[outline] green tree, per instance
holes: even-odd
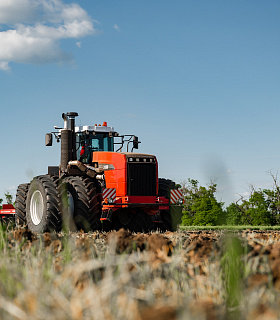
[[[7,204],[13,204],[13,196],[8,192],[4,194],[6,195],[5,196]]]
[[[275,199],[270,195],[274,194],[272,190],[255,190],[251,186],[251,194],[248,199],[241,198],[241,204],[233,203],[228,206],[226,210],[227,212],[227,224],[232,225],[271,225],[275,224],[275,217],[276,213],[274,213],[276,205]],[[270,197],[267,197],[269,193]]]
[[[182,182],[182,189],[185,200],[185,203],[183,211],[182,222],[183,225],[193,225],[193,224],[195,213],[192,209],[192,205],[197,197],[199,196],[198,193],[198,180],[188,179],[187,183],[186,181]]]
[[[188,183],[183,183],[183,191],[185,199],[185,204],[183,212],[182,223],[184,225],[208,225],[210,226],[223,224],[225,221],[225,214],[223,210],[223,202],[218,202],[215,197],[215,193],[217,189],[217,185],[213,183],[207,187],[199,186],[199,182],[196,180],[188,179]]]
[[[231,203],[226,209],[226,224],[229,225],[242,225],[243,223],[243,218],[244,214],[241,209],[240,206],[236,203]]]
[[[265,189],[262,191],[264,196],[266,199],[267,206],[270,213],[270,215],[271,221],[273,225],[278,224],[280,223],[280,209],[279,190],[277,189],[272,190],[266,189]]]
[[[250,224],[255,225],[271,225],[272,223],[272,217],[270,207],[270,201],[271,200],[267,199],[266,194],[261,190],[257,190],[259,191],[254,191],[250,197],[247,204],[248,208],[246,212],[246,216],[250,217]]]

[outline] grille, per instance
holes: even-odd
[[[128,195],[135,196],[156,196],[156,163],[127,163],[127,169]]]

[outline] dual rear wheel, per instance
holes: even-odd
[[[26,223],[30,231],[39,233],[47,231],[53,231],[60,230],[62,225],[62,221],[61,216],[59,209],[59,195],[58,190],[54,181],[49,177],[49,176],[45,175],[36,177],[31,181],[27,195],[26,200]]]
[[[30,184],[24,184],[19,186],[16,197],[16,225],[22,225],[27,224],[30,231],[40,233],[50,231],[59,231],[63,228],[74,231],[82,229],[86,231],[98,228],[100,207],[96,190],[95,182],[89,178],[78,176],[66,177],[61,181],[47,175],[34,177]]]
[[[60,196],[60,210],[63,217],[63,220],[66,228],[74,231],[82,229],[86,231],[98,229],[99,225],[100,211],[101,210],[96,187],[95,182],[89,178],[80,176],[71,176],[65,178],[59,186]]]

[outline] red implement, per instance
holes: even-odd
[[[3,204],[2,207],[2,209],[0,209],[0,217],[13,217],[11,216],[15,214],[15,209],[13,205],[11,204]]]

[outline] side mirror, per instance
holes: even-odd
[[[52,139],[53,141],[52,133],[47,133],[45,137],[45,145],[48,146],[52,146]]]
[[[138,141],[138,137],[136,136],[134,136],[133,139],[133,149],[138,149],[138,144],[140,143],[142,143]]]

